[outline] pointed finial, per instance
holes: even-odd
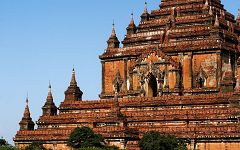
[[[239,80],[238,75],[235,75],[236,82],[235,91],[239,91],[240,90],[239,88],[240,84],[239,86]]]
[[[27,92],[26,103],[26,104],[24,112],[24,116],[25,118],[29,118],[30,116],[29,105],[28,94]]]
[[[48,96],[51,92],[51,84],[49,79],[48,93]]]
[[[238,9],[238,11],[237,22],[240,23],[240,9]]]
[[[148,13],[147,6],[147,1],[145,0],[145,2],[144,13]]]
[[[48,93],[47,97],[47,101],[53,101],[53,98],[51,88],[51,84],[49,79]]]
[[[130,24],[133,25],[134,23],[133,11],[131,14],[131,20]]]
[[[127,35],[130,35],[136,33],[136,29],[137,31],[136,26],[134,22],[133,13],[132,11],[131,16],[131,20],[127,28]]]
[[[224,76],[228,75],[227,74],[227,72],[232,72],[231,58],[231,55],[229,50],[229,56],[226,72],[225,70]]]
[[[71,85],[77,85],[77,84],[75,76],[75,69],[73,67],[72,72],[72,78],[70,84]]]
[[[221,12],[221,17],[223,17],[224,19],[225,15],[225,11],[223,9]]]
[[[236,22],[239,27],[240,25],[240,9],[238,9],[238,15],[236,19]]]
[[[231,55],[229,50],[229,64],[231,64]]]
[[[34,130],[34,121],[33,123],[32,119],[30,115],[30,112],[28,104],[28,93],[26,99],[26,104],[23,115],[22,119],[19,123],[20,127],[20,130]]]
[[[206,0],[205,5],[206,6],[210,5],[209,4],[208,0]]]
[[[26,106],[28,106],[29,100],[28,99],[28,95],[26,98]]]
[[[212,7],[210,5],[209,14],[209,15],[213,15]]]
[[[204,3],[203,9],[207,9],[209,5],[208,0],[206,0],[205,5]]]
[[[111,36],[113,37],[116,36],[115,28],[115,24],[113,19],[112,30]]]
[[[49,79],[49,89],[51,89],[51,83]]]
[[[219,24],[218,15],[216,14],[214,26],[217,27],[219,27]]]

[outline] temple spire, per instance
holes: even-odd
[[[221,85],[222,91],[227,92],[232,91],[234,90],[234,86],[236,83],[234,75],[233,77],[233,72],[231,62],[231,55],[229,50],[229,54],[228,63],[224,64],[225,68],[226,68],[224,72],[223,73],[222,82],[221,80]]]
[[[235,77],[236,79],[235,91],[239,91],[237,92],[239,93],[240,88],[239,90],[240,85],[239,84],[239,80],[238,75]]]
[[[107,42],[108,44],[107,50],[109,50],[115,48],[119,48],[120,43],[116,35],[115,26],[114,21],[112,25],[112,30],[111,35],[108,40]]]
[[[210,5],[209,11],[209,15],[213,15],[212,7]]]
[[[29,105],[28,95],[26,98],[26,104],[24,112],[24,117],[29,118],[30,116],[29,106],[28,103]]]
[[[127,28],[127,35],[136,33],[137,28],[136,27],[135,23],[134,22],[133,13],[131,13],[131,20]]]
[[[46,101],[43,107],[42,106],[43,115],[47,115],[49,116],[56,115],[57,113],[57,106],[56,108],[54,101],[53,103],[53,98],[52,94],[50,80],[49,83],[48,90],[48,94],[46,100]]]
[[[47,100],[48,100],[52,101],[53,99],[51,88],[51,84],[49,80],[48,93]]]
[[[114,37],[116,36],[115,27],[114,21],[113,20],[112,29],[111,36]]]
[[[208,9],[209,5],[209,4],[208,0],[206,0],[204,5],[203,8],[204,9]]]
[[[217,27],[219,27],[219,22],[218,15],[216,14],[214,26]]]
[[[240,9],[238,9],[238,15],[236,21],[239,26],[240,26]]]
[[[143,14],[141,16],[141,22],[148,21],[150,16],[147,9],[147,4],[146,0],[145,0],[145,4]]]
[[[231,59],[230,50],[229,53],[229,64],[231,64]]]
[[[227,71],[232,72],[231,61],[231,55],[229,50],[229,52],[228,65]]]
[[[144,13],[147,14],[148,13],[147,6],[147,1],[145,0]]]
[[[206,0],[205,4],[206,8],[209,4],[208,0]]]
[[[82,95],[83,93],[77,85],[75,74],[75,70],[73,67],[72,72],[72,76],[71,80],[70,85],[66,91],[65,92],[65,100],[63,101],[81,101],[82,99]]]
[[[133,11],[131,14],[131,18],[130,25],[136,24],[134,22]]]
[[[73,67],[72,72],[72,76],[71,80],[70,85],[75,86],[77,86],[76,78],[75,77],[75,69]]]
[[[240,18],[240,9],[238,9],[238,14],[237,18]]]
[[[29,105],[28,95],[26,98],[26,104],[22,119],[19,123],[20,127],[20,130],[34,130],[34,125],[35,125],[33,121],[32,120],[31,116],[30,115],[29,107],[28,103]]]

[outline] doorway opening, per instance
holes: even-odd
[[[151,74],[149,80],[148,85],[148,89],[147,96],[150,97],[157,97],[157,81],[155,77]]]

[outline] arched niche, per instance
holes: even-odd
[[[158,88],[157,87],[157,81],[155,77],[153,76],[155,75],[149,74],[148,79],[147,85],[146,96],[149,97],[157,97]]]

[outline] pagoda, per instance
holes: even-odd
[[[102,134],[107,145],[115,145],[121,149],[134,150],[139,150],[138,142],[145,132],[152,131],[157,131],[161,133],[174,135],[186,141],[189,149],[208,150],[240,150],[240,88],[239,84],[240,78],[240,11],[236,18],[224,8],[220,0],[160,0],[159,9],[149,12],[146,3],[142,14],[140,24],[136,25],[132,14],[130,22],[126,29],[126,34],[121,47],[113,24],[111,33],[107,43],[107,47],[103,54],[99,56],[102,66],[102,90],[100,94],[100,100],[82,100],[82,92],[78,86],[75,76],[75,71],[73,70],[70,85],[65,92],[65,98],[56,110],[50,89],[45,104],[42,108],[44,112],[37,122],[37,129],[19,130],[14,139],[15,144],[22,148],[34,141],[42,141],[47,148],[60,150],[71,149],[65,144],[73,128],[84,126],[91,127],[95,133]]]

